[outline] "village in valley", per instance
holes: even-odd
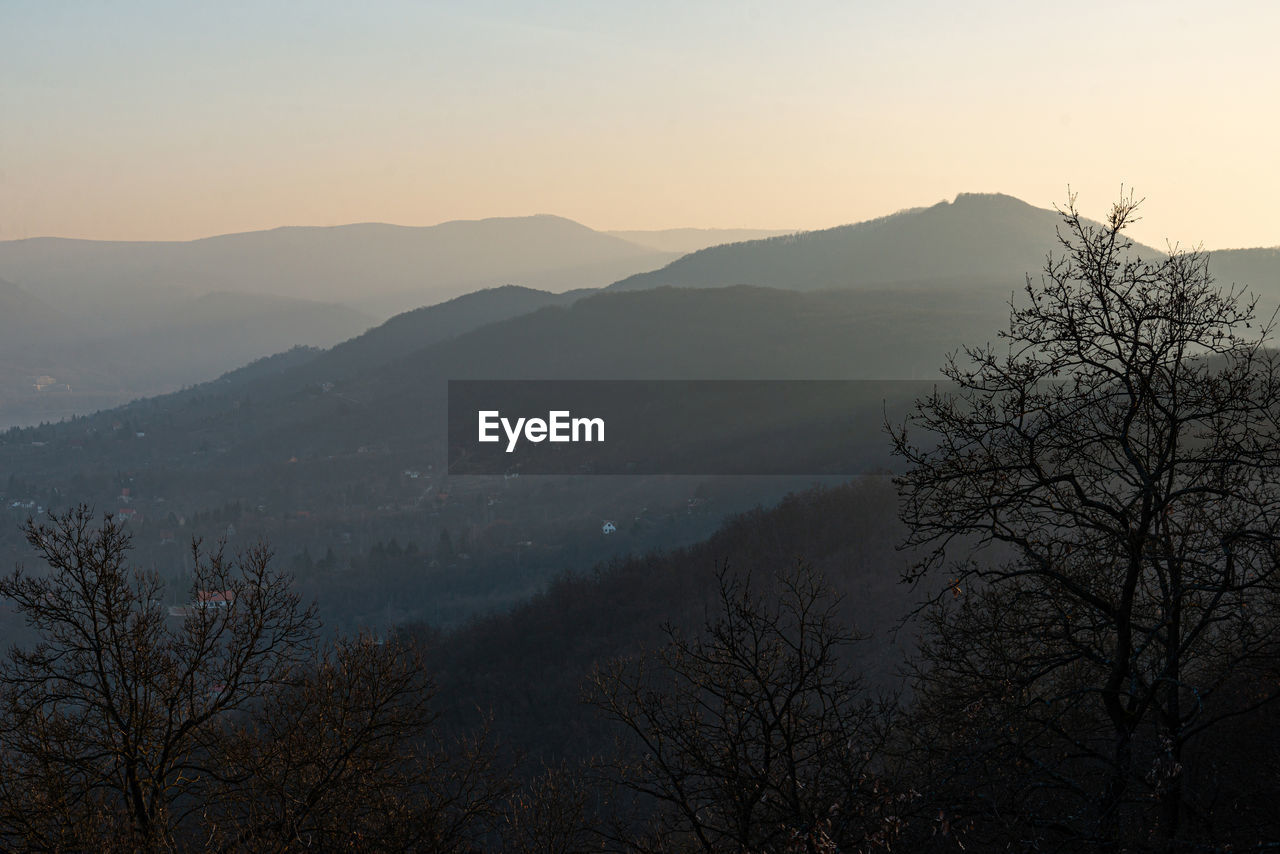
[[[225,606],[224,591],[191,590],[194,538],[206,550],[221,543],[230,551],[269,541],[278,561],[296,575],[302,592],[315,597],[328,623],[338,627],[382,626],[416,619],[453,624],[527,596],[568,565],[583,565],[707,535],[726,512],[748,509],[756,501],[806,484],[762,477],[754,489],[742,479],[675,477],[570,477],[506,475],[451,477],[423,451],[410,456],[395,453],[384,443],[355,446],[348,455],[289,455],[274,466],[277,476],[265,480],[235,471],[232,455],[213,446],[205,453],[229,462],[189,478],[179,458],[164,458],[164,430],[113,419],[102,434],[83,420],[20,446],[0,442],[0,457],[39,454],[53,462],[36,482],[14,472],[0,487],[0,559],[19,556],[18,523],[49,508],[82,502],[127,524],[137,564],[165,580],[165,607],[178,618],[194,607]],[[116,461],[135,452],[136,468],[115,468]]]

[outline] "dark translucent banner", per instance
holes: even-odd
[[[929,390],[930,383],[890,381],[464,381],[449,381],[448,404],[449,474],[498,474],[854,475],[882,469],[889,463],[883,425],[886,409],[900,411],[904,403]]]

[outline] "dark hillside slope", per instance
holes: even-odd
[[[458,378],[588,378],[821,379],[900,377],[915,364],[933,377],[947,345],[985,335],[1001,312],[998,299],[985,304],[852,292],[805,293],[751,288],[605,293],[487,326],[340,379],[317,384],[305,374],[319,357],[299,350],[186,392],[143,401],[64,424],[0,435],[0,470],[13,477],[14,498],[52,503],[85,500],[99,507],[118,508],[122,488],[129,488],[132,508],[146,519],[136,529],[154,551],[145,558],[172,567],[181,554],[162,542],[169,535],[216,537],[232,523],[241,542],[266,537],[289,556],[308,548],[317,559],[333,546],[344,564],[324,570],[324,606],[346,619],[387,621],[396,612],[444,625],[496,604],[508,605],[560,571],[582,571],[601,556],[693,541],[710,531],[723,515],[811,484],[813,477],[779,478],[767,483],[710,483],[706,500],[697,496],[700,478],[473,478],[448,476],[445,422],[447,380]],[[932,384],[910,381],[872,385],[840,406],[855,425],[841,451],[863,471],[883,470],[891,464],[881,426],[886,407],[891,418]],[[439,571],[418,583],[419,573],[384,579],[345,575],[347,562],[394,538],[429,548]],[[469,563],[437,550],[446,530],[465,540]],[[603,538],[600,525],[609,518],[619,521],[618,533]]]
[[[733,572],[749,573],[761,581],[801,559],[816,567],[844,599],[842,612],[848,624],[871,636],[856,649],[857,663],[877,686],[892,686],[911,631],[890,637],[916,594],[898,582],[908,558],[894,549],[900,533],[894,513],[896,498],[887,478],[864,478],[833,489],[810,491],[789,496],[773,509],[754,511],[732,519],[703,543],[670,552],[633,557],[580,576],[564,576],[551,584],[546,592],[505,614],[479,619],[463,629],[441,636],[418,630],[431,644],[430,662],[447,719],[461,723],[473,718],[477,707],[493,714],[500,742],[537,760],[583,757],[607,748],[609,731],[596,714],[580,700],[593,666],[661,644],[663,623],[688,631],[699,631],[714,595],[716,570],[727,564]]]
[[[245,440],[235,442],[247,455],[328,456],[386,443],[392,448],[425,450],[440,441],[448,379],[934,379],[945,353],[965,342],[985,340],[1005,312],[998,299],[939,294],[925,300],[892,292],[799,293],[752,288],[708,290],[662,289],[637,293],[603,294],[486,326],[452,340],[416,351],[401,360],[348,376],[325,395],[275,384],[270,398],[255,404],[256,430],[230,410],[214,413],[210,428],[221,422]],[[233,445],[223,464],[241,457]]]
[[[566,307],[551,307],[482,327],[393,361],[349,368],[338,350],[303,361],[301,366],[246,383],[229,378],[174,395],[142,401],[56,428],[44,449],[21,448],[24,436],[14,435],[4,463],[43,477],[72,462],[78,471],[173,467],[184,472],[211,469],[221,478],[238,471],[249,481],[262,476],[257,467],[268,461],[299,460],[290,477],[306,483],[307,460],[315,460],[321,477],[324,459],[356,454],[360,448],[387,448],[390,454],[443,464],[442,428],[448,379],[934,379],[946,353],[964,343],[989,340],[1006,312],[998,297],[947,293],[907,294],[896,291],[797,292],[741,287],[720,289],[666,289],[593,295]],[[94,443],[72,461],[54,452],[58,436],[70,440],[106,435],[122,420],[148,435],[146,443]],[[353,360],[368,354],[385,330],[374,330]],[[321,376],[334,376],[327,386],[316,383]],[[323,359],[333,359],[323,371],[315,367]]]
[[[297,378],[332,381],[372,370],[407,356],[414,352],[460,336],[486,325],[520,316],[548,306],[567,304],[583,295],[579,292],[563,294],[510,285],[476,291],[438,304],[402,313],[354,338],[334,346],[310,364],[305,375],[300,373]]]

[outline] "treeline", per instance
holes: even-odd
[[[585,576],[564,576],[528,604],[446,634],[423,628],[323,642],[319,622],[261,550],[234,559],[215,552],[197,557],[199,585],[234,593],[227,605],[196,609],[179,622],[150,605],[154,579],[127,569],[128,534],[79,512],[26,532],[52,569],[44,577],[13,573],[0,590],[44,630],[44,645],[13,652],[0,673],[0,831],[12,850],[703,851],[806,852],[1076,850],[1097,848],[1087,821],[1055,787],[1085,790],[1105,784],[1105,765],[1064,750],[1038,708],[1022,705],[994,668],[979,683],[957,679],[956,649],[938,643],[963,637],[980,653],[971,617],[956,619],[955,608],[982,614],[983,594],[953,591],[894,633],[917,597],[899,580],[911,561],[893,548],[903,532],[892,522],[893,486],[882,478],[790,496],[776,508],[739,515],[703,544],[608,564]],[[1280,792],[1270,771],[1280,750],[1274,710],[1256,705],[1257,682],[1280,682],[1280,665],[1232,675],[1235,688],[1214,702],[1240,714],[1185,754],[1183,774],[1209,809],[1186,822],[1204,850],[1253,850],[1280,833],[1271,805]],[[1116,836],[1120,851],[1167,851],[1134,823]],[[1072,722],[1087,734],[1088,710],[1076,706]],[[1158,806],[1136,799],[1131,817]]]
[[[766,579],[803,559],[844,598],[839,612],[846,623],[872,635],[857,651],[857,663],[886,688],[892,686],[911,643],[911,632],[890,636],[914,596],[899,583],[910,562],[894,549],[903,532],[894,517],[895,493],[887,476],[787,496],[777,506],[734,516],[709,539],[689,547],[613,561],[585,574],[564,573],[540,593],[505,613],[479,618],[458,630],[442,633],[427,626],[406,627],[406,632],[422,641],[438,692],[443,723],[462,724],[478,707],[492,713],[494,734],[513,751],[543,762],[586,758],[609,747],[614,732],[582,701],[582,691],[594,667],[613,658],[636,654],[661,644],[664,624],[695,632],[715,606],[717,569]]]
[[[615,563],[586,578],[563,577],[533,602],[504,617],[488,617],[446,637],[425,628],[331,640],[287,572],[276,571],[265,546],[236,556],[193,547],[192,605],[177,618],[160,605],[161,578],[130,567],[128,528],[83,508],[26,525],[27,542],[49,567],[47,573],[14,572],[0,581],[3,594],[37,631],[39,643],[14,649],[0,669],[0,834],[13,850],[554,850],[559,840],[594,850],[616,844],[657,814],[624,788],[630,778],[602,775],[604,759],[616,760],[617,723],[579,699],[599,666],[661,637],[660,623],[671,617],[691,627],[716,609],[726,559],[759,568],[793,561],[800,543],[829,565],[847,564],[888,493],[885,481],[874,481],[789,497],[779,508],[739,516],[710,541],[688,549]],[[892,548],[891,535],[864,541],[866,562],[879,562]],[[374,554],[393,562],[417,550],[383,547]],[[839,521],[845,513],[868,520],[852,529]],[[844,580],[856,586],[856,566]]]

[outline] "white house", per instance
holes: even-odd
[[[235,595],[234,591],[206,591],[202,590],[197,592],[195,607],[204,608],[227,608],[235,601]]]

